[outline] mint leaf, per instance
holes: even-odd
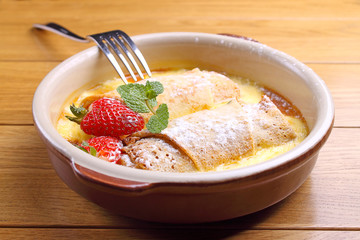
[[[143,100],[147,99],[145,95],[146,91],[146,89],[144,85],[140,84],[128,83],[130,84],[120,85],[117,89],[117,90],[123,99],[132,99]]]
[[[134,99],[125,99],[123,98],[125,102],[126,105],[131,109],[136,112],[141,113],[146,113],[150,112],[150,111],[144,100]]]
[[[156,109],[156,114],[152,116],[151,117],[146,125],[147,128],[150,132],[155,133],[159,133],[164,129],[167,127],[168,123],[169,115],[168,108],[166,104],[161,104],[157,110]]]
[[[148,81],[144,84],[146,85],[134,83],[118,86],[117,90],[121,97],[129,108],[139,113],[145,113],[152,112],[154,115],[150,117],[149,121],[146,125],[149,131],[155,133],[159,133],[167,127],[168,123],[169,115],[168,108],[166,104],[161,104],[155,112],[154,107],[158,105],[156,98],[159,94],[163,93],[164,89],[163,85],[159,82],[155,81]]]
[[[145,87],[146,95],[147,99],[151,99],[155,98],[164,91],[163,85],[159,82],[153,81],[147,81]]]
[[[156,98],[158,94],[153,90],[147,90],[145,94],[146,98],[148,99],[152,99]]]
[[[160,82],[154,81],[147,81],[146,84],[146,89],[152,89],[156,94],[157,95],[162,94],[164,90],[163,86]]]
[[[145,113],[150,112],[150,111],[145,102],[147,99],[145,95],[145,86],[140,84],[136,84],[130,83],[129,84],[118,86],[117,90],[120,95],[125,102],[126,105],[131,109],[139,113]]]
[[[130,86],[129,90],[129,94],[133,97],[134,97],[140,100],[145,100],[147,99],[146,94],[146,90],[144,85],[138,84],[132,84],[132,86]]]
[[[167,104],[163,104],[165,103],[162,104],[161,103],[156,111],[156,116],[157,114],[160,118],[165,120],[168,121],[169,115],[168,108]]]

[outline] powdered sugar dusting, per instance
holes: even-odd
[[[122,156],[121,154],[121,161],[122,165],[130,167],[134,167],[134,163],[132,162],[130,158],[127,154],[123,154]]]
[[[124,148],[125,151],[129,156],[131,160],[135,165],[135,167],[151,170],[168,171],[177,172],[194,171],[195,168],[192,162],[187,156],[182,154],[178,149],[174,147],[163,139],[155,138],[149,137],[151,138],[144,138]]]
[[[211,88],[215,85],[208,80],[212,76],[209,72],[203,71],[198,70],[200,69],[195,68],[194,70],[188,71],[183,74],[179,75],[173,75],[174,79],[172,81],[171,76],[162,76],[152,79],[157,81],[164,82],[165,86],[168,84],[168,89],[172,89],[177,90],[169,92],[171,98],[175,98],[181,96],[193,95],[198,92],[202,91],[207,88]]]
[[[168,127],[162,131],[161,135],[152,135],[149,132],[141,137],[150,137],[151,141],[145,138],[136,142],[137,146],[132,149],[132,157],[138,164],[147,169],[162,169],[166,168],[174,169],[179,159],[183,160],[189,157],[199,171],[208,171],[213,169],[222,164],[228,164],[237,162],[240,158],[255,154],[256,148],[271,145],[276,145],[291,140],[293,136],[290,125],[281,119],[282,114],[271,101],[265,96],[259,103],[253,104],[241,104],[234,99],[230,102],[219,106],[215,109],[199,111],[170,121]],[[164,138],[171,142],[171,145],[163,141]]]
[[[203,171],[211,170],[224,163],[228,164],[237,161],[241,158],[254,154],[256,146],[260,146],[258,140],[260,135],[269,133],[268,142],[270,143],[279,140],[280,134],[271,132],[276,129],[273,123],[278,117],[274,111],[267,111],[275,106],[271,101],[265,97],[260,103],[253,103],[247,104],[238,102],[237,88],[235,88],[231,91],[220,92],[216,90],[221,88],[229,89],[225,86],[230,79],[223,75],[213,72],[202,71],[195,69],[176,77],[176,79],[166,77],[167,82],[163,87],[170,86],[168,104],[172,104],[178,106],[183,104],[192,106],[189,99],[195,98],[197,103],[201,100],[204,106],[217,107],[210,110],[201,110],[172,119],[167,128],[163,130],[160,136],[150,135],[152,139],[147,141],[147,146],[139,144],[144,138],[136,143],[138,146],[133,148],[132,157],[142,168],[151,169],[163,169],[162,165],[164,164],[168,167],[173,168],[177,163],[176,159],[190,158],[198,170]],[[157,141],[162,141],[161,139],[153,140],[158,137],[163,138],[175,144],[169,145],[163,142],[160,149]],[[232,98],[231,102],[226,104],[220,104],[219,100],[224,101],[223,97],[224,95]],[[178,99],[173,103],[173,99]],[[202,93],[202,97],[198,96]]]
[[[200,169],[206,170],[218,164],[217,162],[228,161],[234,160],[252,150],[252,145],[250,140],[251,134],[249,130],[248,123],[241,110],[241,106],[234,100],[234,102],[220,107],[213,110],[206,110],[189,115],[173,120],[169,125],[162,133],[172,139],[186,151]],[[221,156],[218,159],[219,152]]]

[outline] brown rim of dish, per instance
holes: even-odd
[[[260,42],[252,38],[247,37],[235,34],[227,33],[218,33],[218,35],[233,37],[242,39],[251,41],[255,42],[260,43]]]

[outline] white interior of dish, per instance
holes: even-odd
[[[93,157],[74,147],[59,135],[54,127],[61,107],[70,94],[88,84],[110,79],[117,76],[111,65],[97,48],[93,47],[77,54],[61,63],[46,76],[39,86],[35,94],[33,102],[33,109],[34,119],[43,135],[52,142],[54,146],[76,163],[95,171],[111,176],[132,180],[151,182],[163,182],[214,181],[231,179],[246,176],[275,167],[293,159],[300,155],[320,141],[331,126],[334,114],[334,108],[331,96],[325,84],[311,69],[292,57],[262,44],[227,36],[199,33],[158,33],[132,37],[147,60],[151,69],[156,69],[169,67],[188,68],[197,68],[217,71],[252,79],[265,86],[278,92],[287,98],[301,110],[311,131],[308,137],[296,148],[278,157],[260,164],[243,168],[219,172],[199,173],[165,173],[134,169],[111,164]]]

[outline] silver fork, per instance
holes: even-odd
[[[85,38],[82,37],[55,23],[49,23],[45,24],[33,24],[34,28],[50,31],[73,40],[81,42],[90,42],[90,39],[94,41],[102,51],[111,63],[125,84],[128,83],[127,79],[118,62],[113,53],[114,52],[118,57],[121,61],[130,74],[134,81],[138,81],[136,75],[128,62],[129,59],[134,68],[141,79],[145,79],[143,74],[134,57],[135,56],[141,64],[149,77],[151,77],[151,72],[145,59],[140,51],[130,37],[125,33],[123,31],[117,30],[101,33],[89,35]]]

